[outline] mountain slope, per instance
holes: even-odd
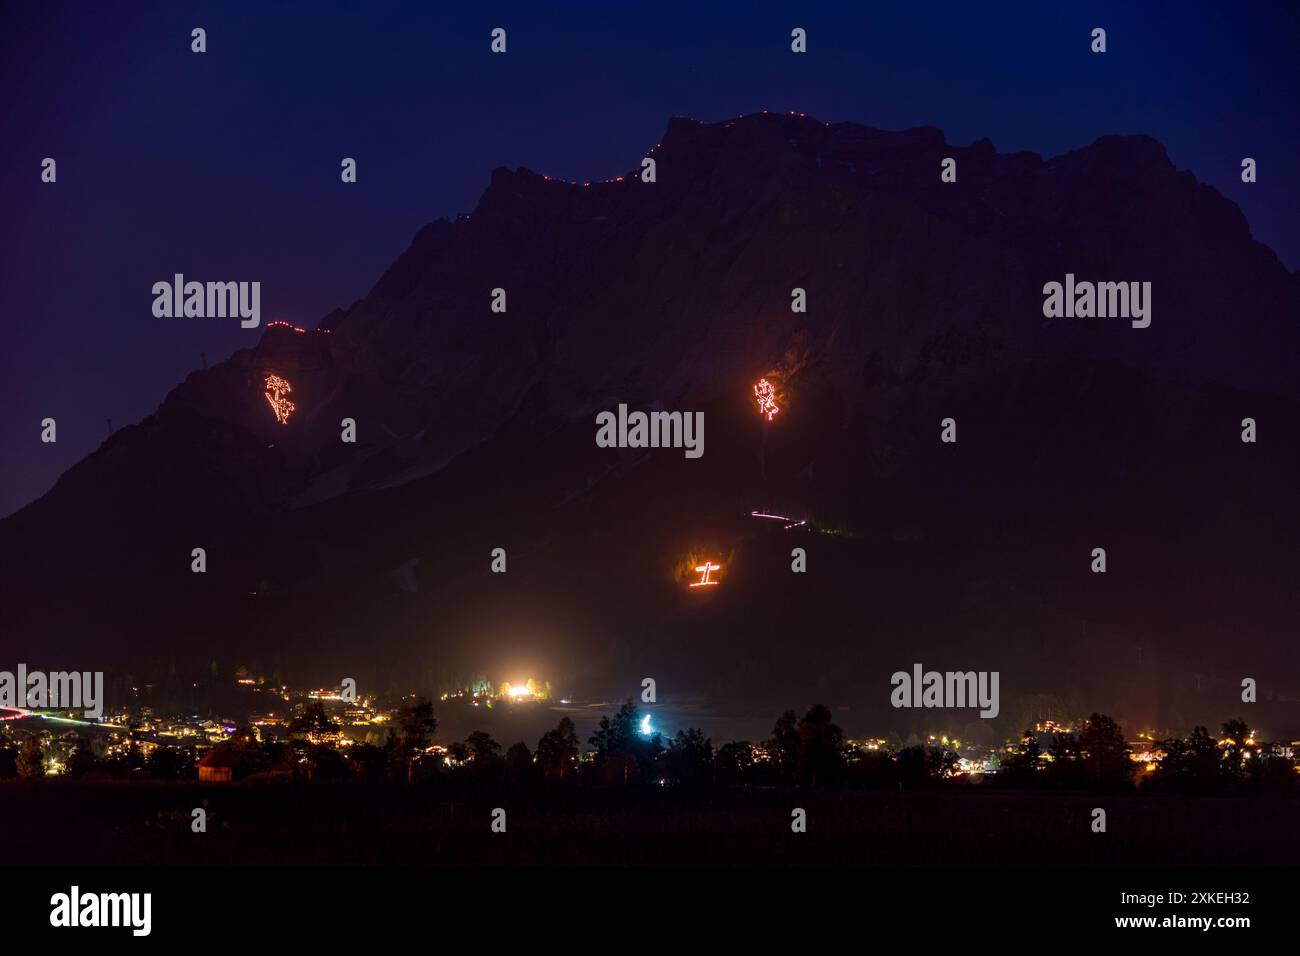
[[[823,697],[877,712],[889,672],[911,664],[1005,669],[1004,693],[1074,695],[1085,708],[1106,696],[1153,719],[1231,703],[1244,642],[1223,643],[1235,628],[1272,649],[1299,609],[1292,583],[1298,387],[1292,372],[1300,288],[1231,203],[1174,166],[1149,137],[1110,137],[1055,159],[949,145],[930,127],[898,133],[763,114],[711,125],[675,118],[655,150],[657,182],[641,182],[637,164],[621,180],[585,186],[499,168],[471,217],[429,224],[365,297],[308,331],[269,327],[258,346],[186,379],[146,422],[118,432],[33,505],[0,523],[0,562],[12,653],[74,664],[231,655],[279,656],[321,680],[343,668],[395,686],[528,661],[591,692],[637,686],[646,666],[697,692],[734,699]],[[596,449],[593,415],[620,404],[706,412],[706,455]],[[1070,272],[1082,279],[1152,282],[1153,325],[1134,330],[1125,319],[1044,319],[1042,286]],[[679,577],[691,554],[727,555],[727,583],[702,603]],[[749,396],[760,375],[779,383],[784,411],[764,431]],[[291,381],[295,414],[278,424],[264,396],[268,373]],[[748,515],[759,507],[808,519],[822,531],[779,531]],[[1261,649],[1256,670],[1283,674],[1296,661]],[[811,552],[809,575],[788,572],[794,539]],[[1113,571],[1089,576],[1088,553],[1107,546]],[[508,548],[508,575],[487,573],[491,548]],[[1260,443],[1239,442],[1241,418],[1260,420]],[[958,444],[939,443],[939,420],[958,419]],[[191,548],[207,548],[208,574],[190,574]],[[958,183],[940,183],[940,159],[957,158]],[[338,440],[343,417],[356,419],[358,444]],[[808,312],[791,313],[792,288],[806,289]],[[507,290],[506,313],[489,310],[494,288]]]

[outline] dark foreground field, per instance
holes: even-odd
[[[1290,866],[1300,859],[1300,796],[1257,796],[1233,798],[1148,794],[1022,793],[970,787],[957,791],[761,791],[695,797],[673,792],[583,794],[524,799],[522,795],[450,800],[429,789],[343,785],[94,784],[44,781],[0,784],[0,842],[9,858],[35,865],[97,866],[457,865],[515,866],[630,865],[1106,866]],[[191,810],[207,805],[208,832],[191,832]],[[507,833],[491,832],[491,812],[498,805],[507,812]],[[791,809],[807,810],[807,833],[791,833]],[[1092,808],[1107,809],[1107,833],[1091,832]]]

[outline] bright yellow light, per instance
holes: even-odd
[[[516,684],[509,682],[502,683],[499,688],[498,697],[517,701],[527,699],[541,701],[549,699],[551,690],[550,684],[546,682],[539,682],[532,678],[528,678],[526,682]]]

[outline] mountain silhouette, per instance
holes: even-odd
[[[270,325],[255,346],[187,377],[144,422],[120,429],[33,504],[0,522],[6,655],[38,667],[147,667],[159,661],[275,661],[304,682],[354,676],[383,688],[436,690],[467,674],[523,667],[575,694],[627,696],[649,675],[667,692],[757,715],[822,699],[852,733],[878,726],[923,729],[930,716],[889,709],[889,674],[918,662],[938,670],[1000,670],[1006,728],[1044,708],[1097,710],[1164,727],[1240,714],[1242,678],[1260,681],[1259,722],[1275,734],[1300,732],[1295,542],[1298,538],[1300,279],[1256,240],[1237,206],[1171,163],[1161,144],[1145,136],[1110,136],[1057,158],[948,144],[934,127],[892,132],[792,115],[756,114],[716,124],[674,118],[653,151],[655,182],[642,181],[640,157],[615,181],[570,184],[524,169],[497,169],[472,214],[428,224],[365,296],[307,329]],[[619,407],[704,412],[705,456],[690,461],[677,449],[598,449],[594,416]],[[1151,327],[1139,329],[1123,318],[1044,318],[1043,285],[1070,275],[1086,281],[1151,282]],[[763,376],[778,385],[782,411],[768,424],[755,408],[751,386]],[[294,412],[281,424],[266,399],[268,374],[290,381]],[[718,588],[688,589],[696,560],[722,563]],[[492,549],[506,549],[508,573],[490,572]],[[191,573],[192,549],[206,549],[207,573]],[[806,550],[808,572],[791,572],[792,548]],[[957,442],[940,442],[942,419],[955,419]],[[1096,547],[1107,550],[1106,574],[1089,570]],[[956,159],[957,182],[940,181],[943,159]],[[1258,441],[1242,442],[1243,418],[1257,422]],[[341,441],[344,418],[355,421],[357,442]],[[805,290],[806,312],[791,311],[793,289]],[[492,311],[493,289],[506,290],[506,311]]]

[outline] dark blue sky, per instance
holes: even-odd
[[[213,363],[261,335],[228,319],[154,319],[150,286],[178,271],[199,280],[261,280],[263,319],[307,324],[363,295],[422,224],[472,208],[495,166],[519,166],[570,179],[601,179],[634,167],[676,113],[711,121],[766,108],[890,128],[935,124],[959,145],[988,136],[1001,151],[1065,152],[1109,133],[1149,133],[1164,143],[1173,161],[1242,205],[1255,233],[1293,269],[1300,263],[1300,184],[1297,180],[1300,16],[1292,3],[1027,3],[937,12],[944,4],[441,4],[255,4],[28,4],[10,6],[0,36],[0,228],[5,232],[0,267],[0,515],[43,494],[61,472],[104,440],[107,417],[117,426],[142,419],[206,354]],[[1247,154],[1259,161],[1260,183],[1243,186],[1238,163]],[[339,161],[346,155],[359,160],[359,184],[340,184]],[[1109,53],[1096,57],[1087,49],[1094,25],[1108,29]],[[809,30],[808,55],[788,51],[793,26]],[[489,31],[508,29],[508,54],[489,54]],[[58,445],[40,443],[39,421],[58,419]],[[40,183],[40,161],[58,159],[58,184]],[[209,53],[191,54],[189,33],[206,27]]]

